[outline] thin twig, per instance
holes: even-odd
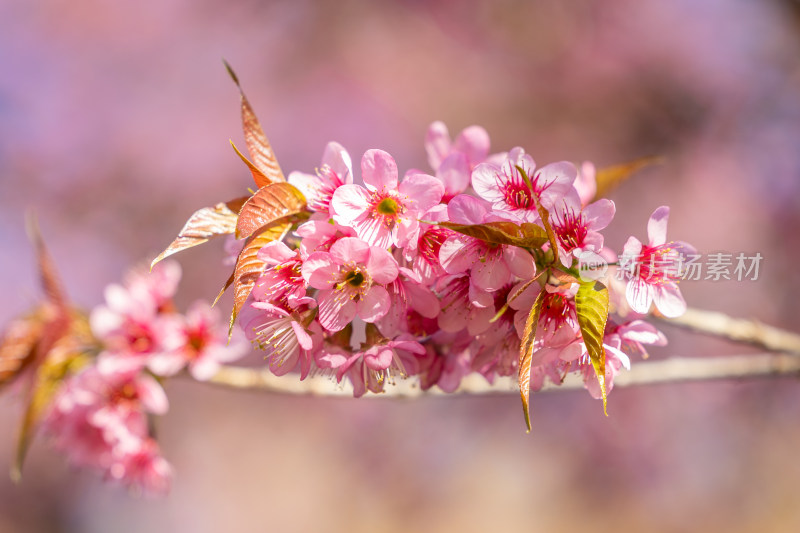
[[[660,318],[667,323],[698,332],[728,339],[733,341],[756,345],[771,351],[792,353],[800,355],[800,335],[791,332],[766,325],[754,320],[733,318],[722,313],[689,308],[684,315],[673,319]]]
[[[617,376],[614,383],[615,387],[717,380],[774,377],[800,377],[800,356],[783,353],[697,358],[678,357],[659,361],[649,361],[635,364],[629,372],[623,372]],[[301,381],[295,376],[277,377],[266,369],[224,367],[208,382],[225,387],[243,390],[259,390],[277,393],[322,396],[352,396],[352,390],[349,386],[339,385],[329,377],[317,376]],[[504,394],[517,391],[515,379],[498,377],[492,385],[482,377],[474,374],[465,378],[458,390],[453,393],[446,393],[435,387],[426,391],[420,389],[417,379],[399,380],[393,385],[387,384],[385,393],[366,396],[379,398],[408,398],[457,394]],[[572,390],[582,388],[584,383],[577,375],[570,375],[561,386],[547,384],[543,390]]]

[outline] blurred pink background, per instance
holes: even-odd
[[[489,130],[495,152],[521,144],[539,162],[589,159],[602,166],[646,155],[664,154],[668,163],[645,171],[612,195],[619,212],[605,239],[619,249],[629,234],[644,237],[647,218],[658,205],[671,205],[670,237],[691,241],[700,251],[763,254],[758,282],[687,282],[683,286],[688,304],[798,330],[800,215],[800,4],[792,0],[629,0],[541,2],[307,1],[284,2],[177,0],[113,3],[96,0],[18,2],[0,1],[0,324],[35,304],[39,294],[24,228],[24,211],[33,207],[74,301],[88,308],[100,302],[103,288],[133,263],[151,258],[167,244],[195,208],[241,195],[252,182],[227,142],[241,143],[237,91],[222,67],[223,56],[234,66],[269,135],[284,170],[313,170],[328,140],[344,143],[357,161],[367,148],[384,148],[396,157],[402,170],[427,167],[422,142],[428,123],[443,119],[454,133],[475,122]],[[613,391],[607,419],[587,393],[547,393],[533,397],[534,432],[526,436],[518,396],[432,399],[413,401],[320,399],[231,392],[176,379],[168,385],[172,411],[159,422],[159,440],[178,473],[172,494],[160,502],[136,499],[85,472],[72,471],[42,443],[34,445],[21,486],[0,475],[0,532],[325,531],[617,531],[792,532],[800,530],[799,391],[796,381],[674,385]],[[219,242],[183,254],[184,279],[178,302],[213,298],[227,275]],[[754,350],[666,328],[672,342],[653,356],[749,353]],[[0,400],[0,463],[10,462],[21,405],[6,394]]]

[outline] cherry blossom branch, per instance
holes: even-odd
[[[621,373],[615,380],[616,387],[701,381],[774,377],[800,377],[800,335],[763,324],[757,321],[733,318],[721,313],[690,308],[682,317],[672,319],[660,318],[667,322],[693,331],[721,337],[738,342],[757,345],[777,353],[698,358],[676,357],[665,360],[638,363],[628,372]],[[349,386],[337,384],[331,377],[317,376],[301,381],[274,376],[269,370],[226,366],[208,381],[213,384],[235,389],[268,391],[278,393],[324,396],[353,396]],[[511,378],[497,378],[492,385],[481,376],[470,375],[464,378],[456,394],[502,394],[516,391],[516,380]],[[399,380],[382,394],[369,396],[374,397],[408,398],[451,394],[434,388],[423,392],[416,380]],[[583,383],[577,375],[569,375],[561,386],[546,384],[543,390],[571,390],[583,388]]]
[[[614,387],[701,381],[774,377],[800,377],[800,356],[786,353],[766,353],[762,354],[701,358],[677,357],[659,361],[651,361],[635,364],[629,372],[623,372],[616,377]],[[351,387],[337,384],[332,378],[321,376],[311,377],[304,381],[275,376],[269,370],[228,366],[221,369],[209,382],[224,387],[243,390],[260,390],[278,393],[303,395],[352,397]],[[516,378],[499,378],[491,385],[481,376],[473,374],[464,378],[461,385],[454,394],[501,394],[517,392]],[[367,396],[389,398],[408,398],[449,395],[435,387],[424,392],[414,379],[396,381],[396,385],[386,388],[385,393]],[[543,391],[583,389],[583,381],[576,375],[569,375],[561,386],[547,384]]]
[[[677,318],[668,319],[661,317],[659,318],[670,324],[697,332],[724,338],[737,342],[752,344],[776,352],[786,352],[800,355],[800,335],[764,324],[754,320],[734,318],[722,313],[695,309],[688,309],[685,314]]]

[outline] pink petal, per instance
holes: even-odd
[[[677,317],[685,313],[687,306],[685,301],[676,283],[669,283],[656,288],[654,296],[655,304],[658,310],[665,316],[669,318]]]
[[[453,222],[460,224],[479,224],[483,222],[487,211],[485,204],[478,199],[468,195],[463,194],[455,197],[448,204],[448,218]]]
[[[488,260],[484,262],[479,262],[474,265],[471,271],[471,279],[477,288],[486,291],[493,291],[498,290],[509,281],[511,274],[506,264],[503,260]]]
[[[143,375],[137,378],[136,383],[137,392],[145,410],[156,415],[164,415],[168,410],[168,401],[167,396],[162,387],[153,377],[147,375]]]
[[[654,289],[644,281],[640,279],[632,279],[628,281],[626,288],[626,298],[632,310],[637,313],[642,314],[647,314],[653,301],[654,295]]]
[[[597,231],[606,228],[613,218],[615,214],[615,206],[614,202],[608,199],[601,199],[585,207],[583,211],[583,215],[592,230]]]
[[[641,253],[643,246],[641,242],[635,237],[631,236],[626,242],[623,248],[623,252],[620,257],[621,261],[623,258],[629,261],[634,261],[638,258]]]
[[[389,309],[390,303],[390,298],[386,289],[380,286],[374,285],[369,290],[358,303],[358,316],[366,322],[374,322],[385,316]]]
[[[398,171],[395,161],[390,154],[384,151],[376,149],[371,149],[364,154],[361,165],[362,171],[362,178],[367,187],[373,190],[396,190],[398,181]]]
[[[647,229],[649,242],[649,246],[658,246],[666,243],[666,237],[669,214],[670,210],[668,206],[661,206],[654,211],[648,222]]]
[[[337,188],[333,195],[330,203],[334,220],[340,224],[347,226],[351,226],[353,222],[365,216],[368,210],[368,205],[370,194],[364,187],[356,184],[347,184]]]
[[[301,191],[302,194],[311,202],[318,197],[322,183],[318,176],[295,171],[288,176],[287,181]]]
[[[493,203],[501,201],[505,198],[501,191],[500,181],[502,178],[500,167],[490,163],[481,163],[473,170],[471,178],[472,185],[478,195],[485,200]]]
[[[351,184],[353,182],[352,167],[352,162],[348,152],[337,142],[329,142],[326,146],[323,154],[322,163],[329,166],[337,175],[343,183]]]
[[[464,129],[457,137],[454,144],[454,149],[466,155],[471,165],[475,165],[485,160],[488,155],[490,147],[490,139],[486,130],[480,126],[474,125]]]
[[[360,239],[352,237],[346,237],[340,239],[334,243],[330,250],[330,254],[334,261],[340,265],[350,262],[364,264],[368,259],[370,252],[370,246]]]
[[[596,171],[595,167],[592,163],[587,161],[582,164],[576,180],[574,184],[583,205],[587,205],[594,197],[597,189],[596,176]]]
[[[216,374],[220,367],[220,363],[215,359],[208,357],[204,357],[194,361],[189,365],[189,371],[193,378],[199,381],[206,381]]]
[[[281,241],[274,241],[266,244],[258,251],[257,255],[259,259],[265,262],[270,266],[276,265],[296,258],[296,253]]]
[[[364,354],[364,363],[370,368],[374,370],[384,370],[390,367],[395,354],[391,349],[384,347],[375,347],[377,348]]]
[[[303,277],[310,286],[317,289],[331,289],[336,282],[339,270],[339,266],[329,252],[314,252],[304,261],[301,270]]]
[[[448,238],[442,245],[439,252],[439,259],[442,267],[447,273],[454,274],[464,272],[479,260],[479,256],[474,246],[467,246],[472,238],[471,237],[455,235]]]
[[[295,321],[291,321],[291,326],[294,332],[300,346],[302,348],[305,350],[312,350],[313,344],[311,337],[307,331],[302,327],[302,325]]]
[[[573,164],[569,162],[563,161],[544,166],[535,172],[535,177],[530,179],[535,180],[534,188],[540,194],[540,198],[543,206],[549,209],[558,199],[568,195],[572,191],[577,195],[572,184],[575,180],[577,176],[577,170]]]
[[[444,184],[433,176],[422,174],[416,174],[407,177],[399,184],[399,193],[408,198],[403,198],[403,203],[410,208],[419,212],[424,212],[436,205],[440,202],[444,193]]]
[[[642,320],[634,320],[620,328],[619,334],[623,339],[650,345],[663,346],[667,344],[667,340],[664,334],[654,326]]]
[[[530,253],[520,248],[513,246],[504,246],[503,257],[511,273],[518,277],[526,280],[531,278],[535,275],[536,269],[534,260]]]
[[[454,152],[446,158],[436,172],[436,177],[441,180],[444,186],[445,198],[454,196],[463,192],[470,184],[470,175],[469,162],[464,154],[458,152]]]
[[[390,283],[396,279],[398,275],[398,264],[392,255],[387,251],[383,249],[375,247],[370,247],[368,256],[365,265],[368,273],[374,282],[381,284],[386,284]]]
[[[436,121],[430,125],[427,131],[425,139],[425,147],[428,157],[429,164],[434,171],[438,170],[443,160],[451,151],[451,143],[448,129],[444,123],[440,121]]]
[[[428,289],[417,283],[412,282],[408,282],[404,285],[408,296],[408,303],[414,310],[424,317],[429,318],[434,318],[439,314],[440,308],[440,304],[438,298]]]
[[[317,297],[319,312],[318,318],[321,325],[329,331],[334,332],[339,331],[345,327],[352,321],[356,314],[357,307],[354,301],[343,295],[339,291],[329,290],[319,291]]]

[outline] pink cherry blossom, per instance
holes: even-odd
[[[346,375],[354,387],[354,397],[360,397],[368,390],[375,393],[381,392],[387,382],[389,382],[397,375],[404,377],[417,374],[419,370],[417,356],[425,354],[425,348],[409,335],[401,335],[394,339],[382,341],[372,345],[367,350],[353,354],[337,371],[337,378],[339,382]]]
[[[559,255],[563,265],[569,268],[574,260],[573,252],[581,252],[585,250],[598,252],[603,248],[603,237],[599,231],[605,228],[611,221],[615,213],[615,206],[612,200],[602,199],[583,208],[576,192],[570,191],[567,195],[556,201],[550,213],[550,222],[558,239]]]
[[[648,223],[648,231],[649,245],[644,245],[633,236],[629,238],[620,257],[620,267],[628,280],[626,288],[626,298],[632,310],[640,314],[648,313],[652,302],[665,317],[678,317],[686,311],[686,304],[678,287],[682,272],[683,262],[687,257],[696,254],[696,249],[684,242],[666,242],[666,236],[669,213],[669,207],[663,206],[655,210]]]
[[[430,166],[437,174],[447,159],[454,154],[461,157],[468,166],[469,172],[478,164],[486,160],[489,154],[490,142],[489,136],[485,129],[479,126],[470,126],[461,131],[453,143],[447,127],[442,121],[436,121],[429,126],[425,139],[425,146]]]
[[[143,440],[136,446],[120,450],[114,457],[112,462],[107,471],[108,479],[123,483],[133,491],[148,496],[163,496],[169,492],[173,475],[172,468],[160,452],[158,445],[154,439],[148,438]]]
[[[547,209],[551,209],[555,202],[573,190],[572,184],[577,176],[577,171],[573,164],[566,162],[553,163],[534,171],[535,164],[533,159],[518,147],[509,152],[505,161],[500,166],[490,163],[484,163],[475,168],[472,175],[472,185],[478,195],[492,204],[492,209],[502,216],[521,222],[536,222],[539,218],[535,198]]]
[[[182,320],[181,332],[183,337],[179,346],[174,350],[152,356],[148,366],[155,374],[162,376],[172,376],[188,365],[190,374],[196,379],[202,381],[210,379],[218,370],[222,364],[237,360],[248,352],[247,345],[237,336],[229,341],[227,325],[223,324],[219,311],[213,308],[206,302],[197,301],[189,310]]]
[[[319,290],[317,297],[319,308],[319,322],[325,329],[336,332],[342,329],[357,316],[367,322],[373,322],[384,316],[388,311],[390,299],[384,285],[393,282],[398,274],[398,265],[394,258],[385,250],[352,237],[346,237],[339,240],[331,247],[330,252],[315,252],[308,257],[303,264],[302,271],[303,277],[309,285]]]
[[[353,228],[359,238],[373,246],[386,249],[392,244],[402,247],[406,244],[411,233],[417,228],[420,215],[441,201],[444,190],[442,183],[431,176],[420,174],[409,175],[398,185],[398,173],[395,161],[389,154],[380,150],[368,150],[362,159],[362,177],[366,186],[353,184],[340,186],[334,194],[330,205],[335,212],[333,217],[339,224]]]
[[[249,304],[242,311],[241,323],[246,335],[257,347],[265,352],[265,357],[269,362],[269,368],[276,376],[284,375],[300,367],[301,380],[306,378],[310,371],[315,351],[321,339],[321,329],[317,323],[311,321],[313,314],[307,311],[298,314],[266,302],[248,300]]]
[[[288,178],[289,183],[298,188],[306,198],[309,209],[313,211],[333,214],[330,210],[330,204],[334,193],[340,186],[353,183],[352,166],[351,159],[347,151],[339,144],[331,141],[326,147],[323,155],[321,168],[317,170],[316,176],[299,172],[292,172]]]
[[[396,335],[408,331],[408,312],[412,310],[423,317],[431,319],[436,318],[440,310],[439,300],[430,289],[423,285],[417,275],[412,271],[404,267],[400,267],[398,277],[386,287],[390,299],[389,312],[378,321],[380,331],[385,335]]]
[[[449,275],[469,271],[471,280],[477,288],[486,291],[496,291],[510,281],[513,275],[525,279],[531,278],[535,273],[535,265],[532,256],[526,250],[513,246],[495,244],[461,234],[453,234],[440,247],[439,258],[443,268]],[[461,224],[479,224],[487,221],[487,210],[480,201],[470,196],[460,195],[452,200],[448,205],[449,218],[453,222]]]
[[[313,304],[314,300],[306,295],[306,285],[301,273],[302,261],[300,250],[292,250],[281,241],[275,241],[267,244],[258,251],[258,258],[265,263],[266,269],[257,281],[251,293],[254,299],[261,301],[265,301],[291,308],[296,308],[303,305]]]

